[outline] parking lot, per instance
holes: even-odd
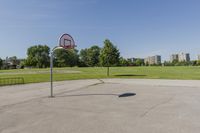
[[[200,129],[200,81],[196,80],[167,80],[145,79],[95,79],[91,80],[77,80],[57,82],[54,83],[54,98],[49,98],[50,92],[50,83],[40,83],[11,86],[0,87],[0,133],[199,133]]]

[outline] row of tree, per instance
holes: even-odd
[[[116,46],[114,46],[112,42],[110,40],[106,39],[104,42],[104,46],[102,48],[96,45],[94,45],[89,48],[83,49],[79,52],[75,49],[59,49],[55,50],[53,54],[54,56],[53,60],[54,62],[54,66],[57,67],[71,67],[75,66],[84,67],[105,66],[109,67],[110,66],[142,66],[149,65],[144,63],[144,60],[140,59],[137,59],[137,60],[133,62],[133,61],[129,59],[125,59],[122,57],[120,57],[120,53]],[[9,63],[4,61],[0,58],[0,68],[2,68],[3,64],[6,68],[6,63],[11,64],[15,66],[19,65],[22,67],[20,68],[27,67],[42,68],[46,68],[50,66],[50,48],[46,45],[36,45],[29,48],[28,47],[27,54],[27,58],[24,60],[19,60],[22,62],[19,64],[16,56],[12,57],[9,58]],[[195,66],[200,65],[200,61],[180,62],[176,61],[170,62],[164,62],[164,66],[185,66],[190,65]]]
[[[3,61],[0,57],[0,69],[1,69],[3,65]]]
[[[103,66],[115,66],[119,65],[120,61],[120,53],[116,46],[114,46],[112,42],[108,39],[104,41],[104,46],[105,47],[101,48],[96,45],[93,46],[87,49],[82,49],[79,55],[78,50],[74,49],[56,49],[53,54],[54,56],[54,66],[59,67],[64,67],[71,66],[69,67],[78,66],[84,67]],[[21,64],[28,67],[32,67],[43,68],[49,67],[50,61],[50,49],[48,46],[44,45],[38,45],[28,48],[27,53],[27,59]]]
[[[171,62],[164,61],[166,62],[164,62],[164,66],[199,66],[200,64],[200,60],[195,60],[186,62],[186,61],[179,62],[178,60],[174,60]]]

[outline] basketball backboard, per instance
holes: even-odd
[[[64,34],[60,37],[59,42],[59,46],[62,47],[66,49],[72,49],[76,47],[75,43],[72,37],[73,36],[71,36],[68,34]]]

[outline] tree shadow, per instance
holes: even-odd
[[[143,77],[148,75],[141,75],[129,74],[121,74],[119,75],[113,75],[119,77],[124,77],[122,76],[126,77],[137,76],[143,76]]]
[[[73,95],[68,95],[56,96],[59,97],[70,97],[81,96],[85,97],[83,96],[119,96],[116,94],[77,94]]]

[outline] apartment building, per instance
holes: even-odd
[[[188,62],[190,61],[190,54],[188,53],[183,53],[183,52],[179,54],[173,54],[170,56],[170,60],[172,63],[175,59],[176,60],[180,62],[185,62],[183,61]]]
[[[153,65],[156,64],[161,64],[161,56],[160,55],[156,55],[154,56],[150,56],[144,59],[145,64]]]
[[[178,61],[181,62],[185,61],[188,62],[190,61],[190,54],[188,53],[180,53],[178,56]]]
[[[178,61],[179,59],[179,55],[177,54],[172,54],[170,57],[170,61],[173,62],[174,60]]]

